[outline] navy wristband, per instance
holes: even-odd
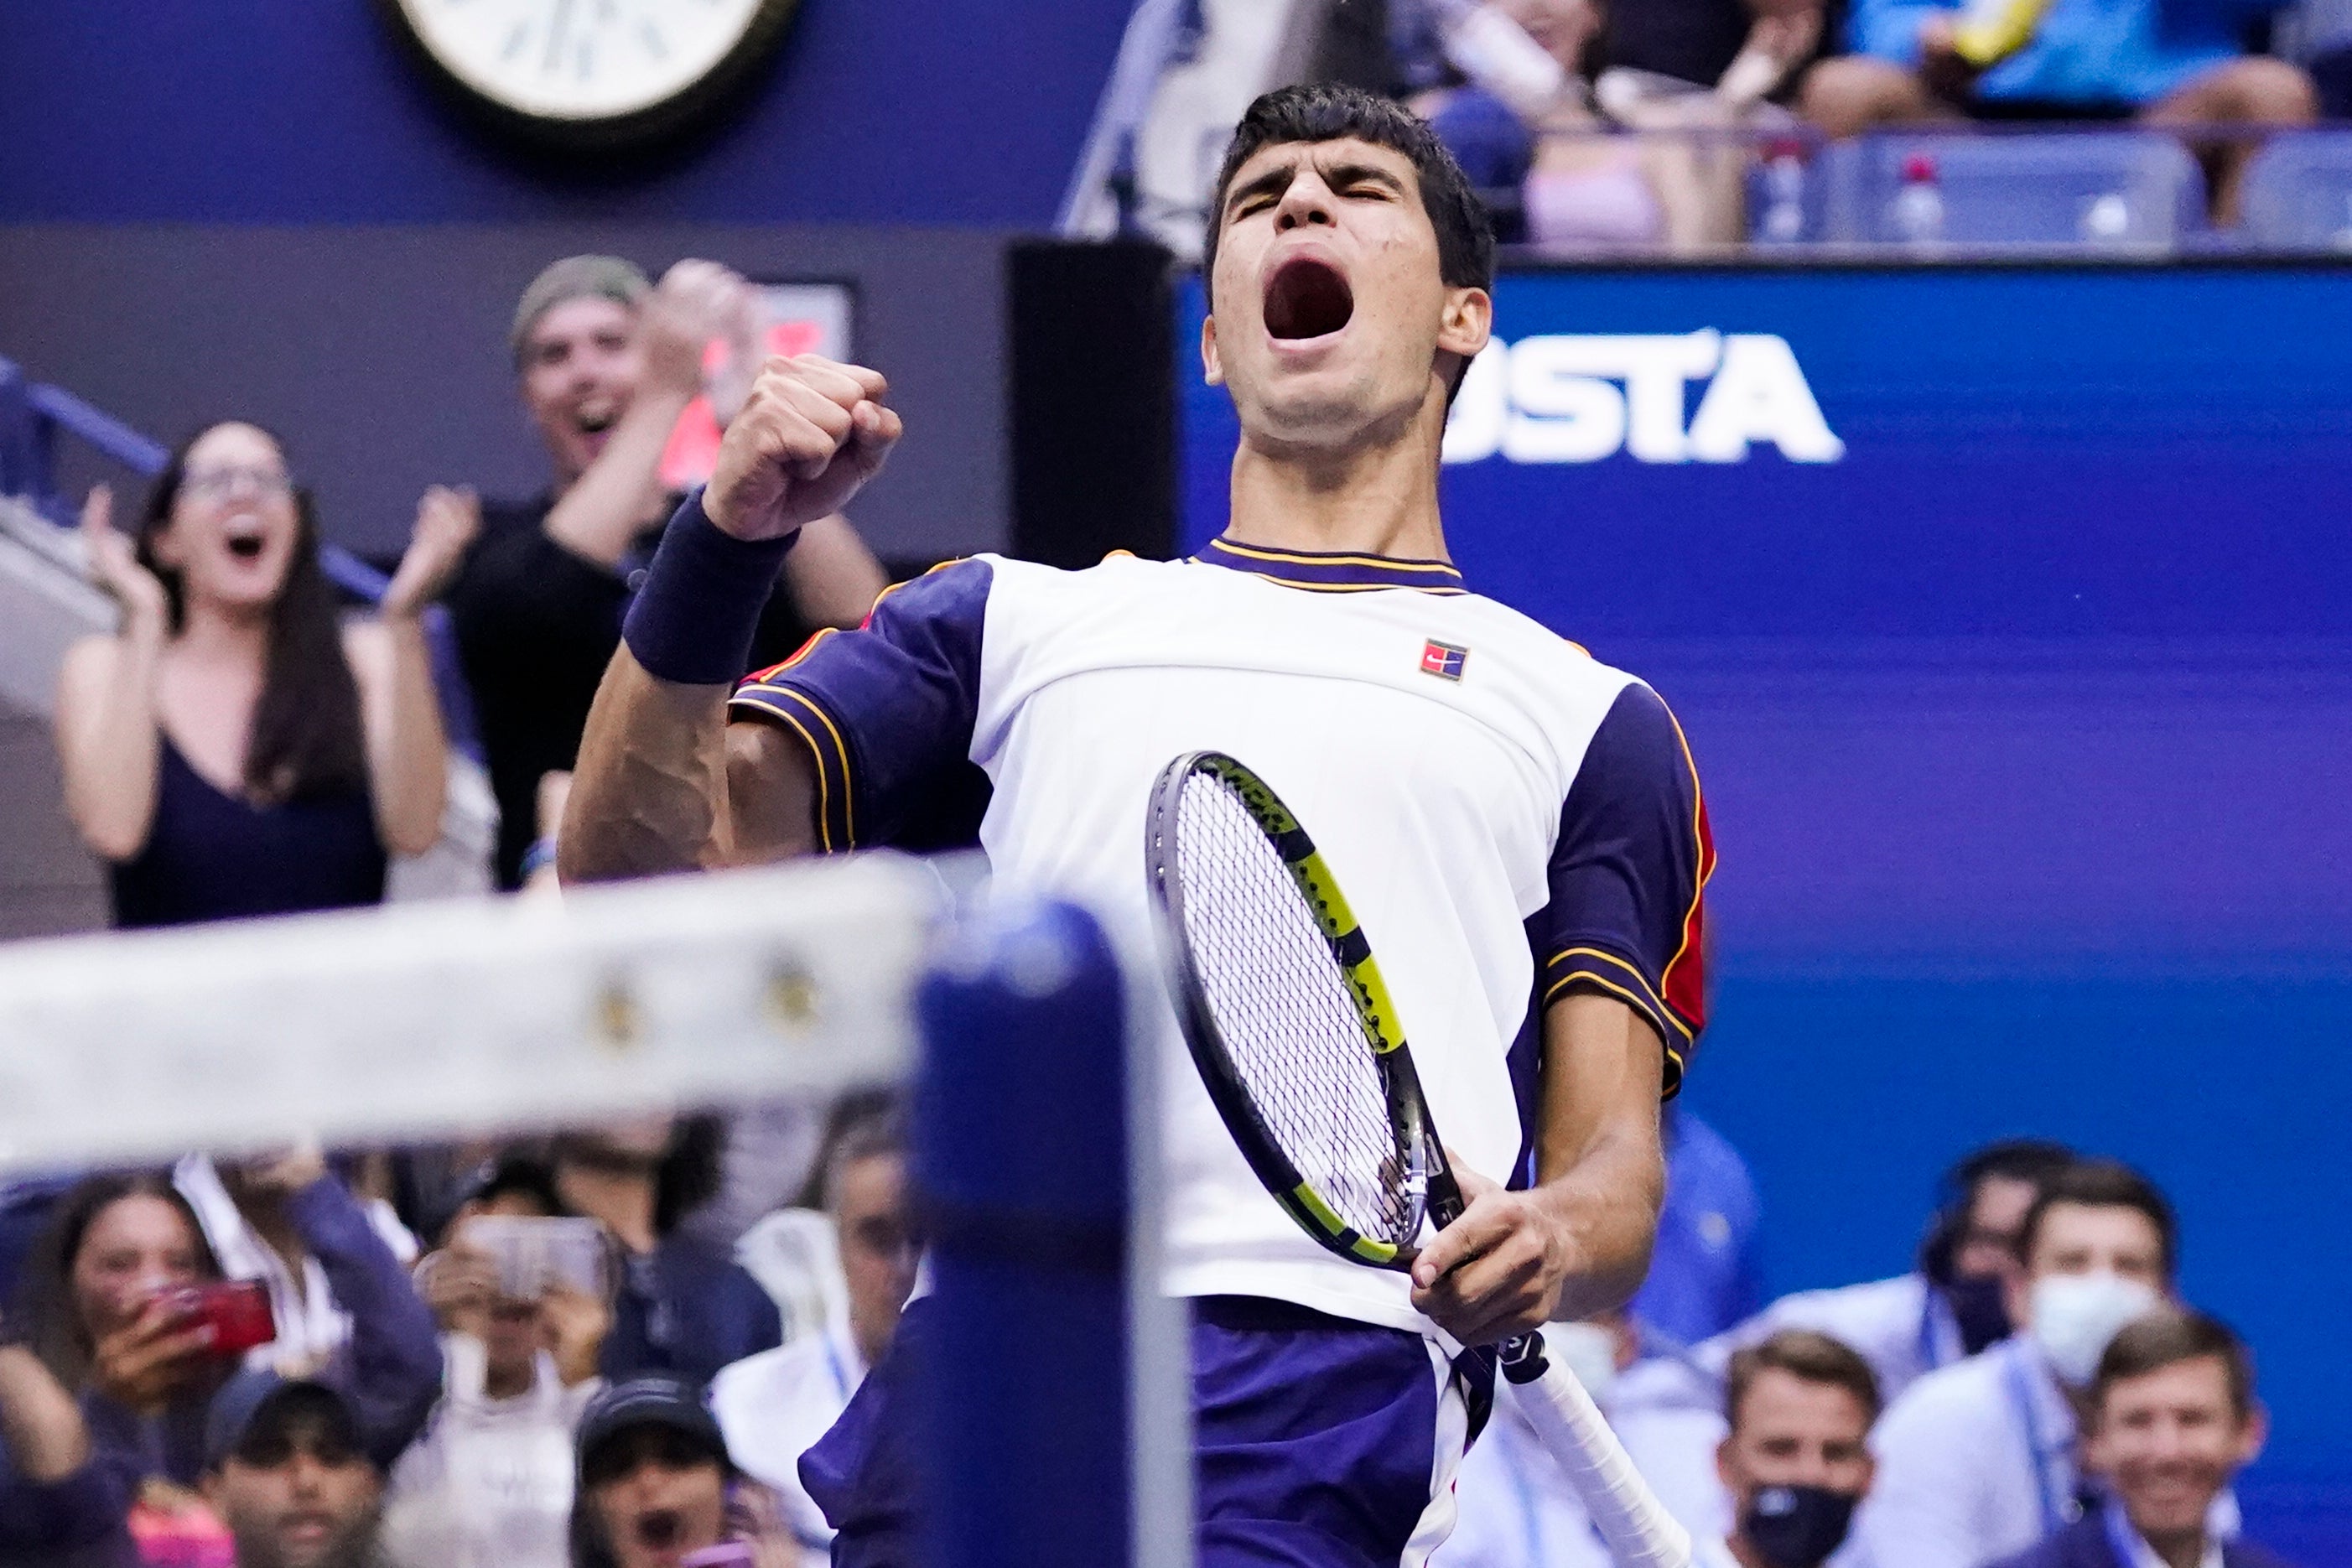
[[[760,619],[798,531],[770,541],[743,542],[725,532],[708,518],[699,488],[689,494],[665,531],[643,584],[625,616],[623,637],[638,664],[659,679],[681,684],[733,684],[747,672]]]

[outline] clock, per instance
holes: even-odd
[[[381,0],[394,26],[467,105],[533,139],[582,147],[609,147],[668,134],[719,101],[772,51],[795,9],[795,0]]]

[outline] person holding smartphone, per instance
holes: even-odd
[[[92,1562],[192,1561],[228,1540],[226,1529],[195,1489],[206,1469],[205,1428],[215,1398],[250,1351],[273,1336],[267,1295],[243,1281],[226,1281],[188,1202],[163,1172],[91,1176],[63,1195],[27,1267],[15,1321],[29,1348],[81,1407],[95,1462],[121,1477],[122,1514],[110,1521]],[[350,1346],[319,1375],[349,1403],[369,1452],[387,1465],[415,1434],[438,1392],[439,1373],[429,1313],[342,1184],[322,1171],[290,1192],[288,1206],[354,1322]]]
[[[385,1555],[399,1568],[562,1568],[569,1562],[574,1431],[587,1404],[604,1386],[596,1363],[612,1321],[606,1244],[591,1222],[560,1217],[551,1173],[540,1162],[513,1157],[500,1162],[459,1208],[444,1233],[443,1246],[417,1266],[418,1289],[442,1324],[446,1392],[422,1436],[399,1460],[389,1478],[383,1531]],[[520,1266],[554,1259],[569,1263],[582,1226],[590,1232],[589,1276]]]

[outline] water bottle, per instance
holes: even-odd
[[[1945,225],[1945,207],[1937,180],[1937,171],[1934,159],[1923,153],[1910,155],[1903,166],[1901,188],[1893,203],[1892,216],[1895,234],[1903,243],[1915,247],[1932,247],[1942,242]]]
[[[1791,244],[1802,239],[1805,227],[1803,145],[1794,138],[1777,139],[1766,148],[1762,176],[1766,205],[1757,230],[1759,240],[1769,244]]]

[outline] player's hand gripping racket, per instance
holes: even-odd
[[[1307,834],[1271,788],[1232,756],[1203,751],[1171,761],[1155,784],[1147,832],[1148,872],[1182,1030],[1209,1094],[1259,1180],[1309,1236],[1334,1253],[1367,1267],[1409,1270],[1425,1218],[1440,1229],[1462,1215],[1465,1205],[1432,1121],[1399,1020],[1365,936]],[[1501,1363],[1532,1425],[1568,1475],[1616,1561],[1626,1568],[1691,1568],[1689,1536],[1663,1509],[1580,1383],[1545,1360],[1540,1336],[1528,1333],[1504,1344]]]

